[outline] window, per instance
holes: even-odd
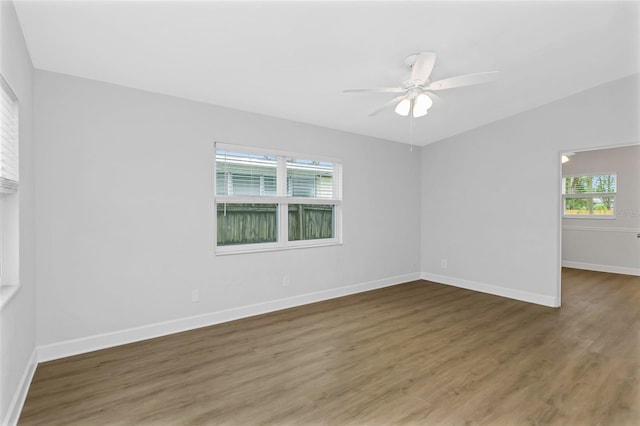
[[[18,196],[18,123],[19,107],[17,98],[4,78],[0,75],[0,199],[0,306],[4,306],[18,287],[19,279]]]
[[[615,202],[617,182],[615,173],[604,174],[563,177],[562,191],[563,197],[563,216],[569,218],[615,218]]]
[[[216,229],[216,253],[269,250],[341,243],[341,163],[335,160],[312,158],[308,156],[289,153],[269,152],[259,149],[216,143],[215,177]]]

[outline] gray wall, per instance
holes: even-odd
[[[617,183],[615,205],[615,219],[571,218],[562,218],[562,259],[564,265],[574,267],[640,275],[640,240],[636,236],[640,231],[640,145],[607,149],[578,152],[563,166],[563,175],[584,175],[613,172],[617,172]]]
[[[468,282],[470,287],[488,287],[502,291],[530,295],[530,299],[557,304],[560,296],[556,293],[560,267],[560,152],[635,143],[639,142],[638,74],[600,86],[425,147],[422,152],[422,272],[437,275],[450,282]],[[441,268],[441,259],[447,259],[447,269]]]
[[[35,72],[37,167],[38,321],[38,345],[45,345],[152,324],[374,281],[418,272],[420,243],[420,154],[406,145],[321,128],[49,72]],[[221,256],[214,256],[213,141],[233,143],[340,158],[344,164],[343,209],[343,245],[283,251]],[[191,303],[191,289],[200,289],[201,302]],[[282,287],[283,275],[290,275],[290,286]]]
[[[0,422],[11,422],[16,420],[9,411],[12,401],[20,392],[19,386],[22,377],[29,367],[29,361],[34,351],[36,334],[35,327],[35,249],[34,226],[34,160],[32,75],[33,69],[12,2],[0,0],[0,70],[20,100],[20,142],[19,146],[20,160],[19,204],[20,290],[0,312]]]

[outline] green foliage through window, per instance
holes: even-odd
[[[610,174],[608,175],[581,176],[567,177],[564,178],[564,193],[567,194],[602,193],[616,193],[616,174]]]
[[[615,198],[617,181],[615,174],[605,174],[601,175],[575,176],[563,177],[563,195],[564,203],[563,216],[586,216],[599,217],[613,216],[615,212]]]

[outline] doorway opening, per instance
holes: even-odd
[[[557,300],[560,307],[562,291],[562,267],[640,276],[640,144],[626,145],[585,150],[563,151],[559,156],[561,169],[559,227],[559,244],[560,262]]]

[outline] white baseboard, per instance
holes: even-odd
[[[38,361],[43,362],[116,346],[221,323],[284,309],[390,286],[406,282],[420,279],[420,273],[419,272],[348,286],[326,290],[250,305],[184,318],[137,327],[40,346],[38,350]]]
[[[604,272],[636,276],[640,276],[640,269],[638,268],[625,267],[612,265],[606,265],[586,263],[582,262],[568,261],[562,260],[562,266],[564,267],[596,271],[600,272]]]
[[[458,287],[481,292],[513,299],[551,307],[560,307],[556,297],[527,292],[489,284],[448,276],[424,272],[421,275],[422,279],[434,282]]]
[[[37,366],[38,357],[37,356],[37,349],[34,348],[27,365],[19,382],[4,419],[2,419],[2,426],[13,426],[17,424],[31,383]]]

